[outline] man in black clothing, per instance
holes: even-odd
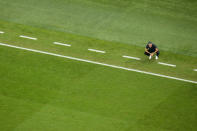
[[[151,59],[156,53],[155,59],[158,59],[160,53],[156,45],[149,41],[147,45],[146,44],[145,53],[144,54],[150,57],[148,58]]]

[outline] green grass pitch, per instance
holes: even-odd
[[[197,131],[197,84],[190,83],[133,72],[82,62],[57,57],[8,47],[0,46],[0,130],[3,131]],[[190,80],[197,81],[197,72],[193,71],[197,66],[197,7],[197,2],[193,0],[126,0],[122,1],[118,0],[60,0],[56,1],[52,0],[0,0],[0,31],[6,32],[0,35],[0,43],[6,43],[12,45],[55,53],[109,64],[156,73]],[[151,40],[157,44],[161,52],[161,56],[158,61],[177,65],[176,68],[160,65],[154,60],[149,61],[143,53],[147,41]],[[70,48],[52,44],[56,41],[73,45]],[[89,52],[87,48],[102,50],[106,51],[106,55],[93,52]],[[24,35],[39,38],[36,41],[22,38],[18,35]],[[142,58],[139,61],[122,58],[125,55]]]

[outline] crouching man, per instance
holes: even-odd
[[[152,59],[152,58],[155,54],[155,59],[158,59],[160,53],[156,45],[149,41],[147,45],[146,44],[145,53],[144,54],[148,56],[149,56],[149,60]]]

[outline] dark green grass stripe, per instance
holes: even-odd
[[[106,66],[114,68],[121,69],[129,71],[132,71],[145,74],[156,76],[161,77],[172,79],[186,82],[197,84],[197,81],[188,80],[180,78],[172,77],[173,76],[168,76],[160,74],[153,73],[139,70],[135,69],[128,68],[114,65],[107,64],[93,61],[89,60],[82,59],[68,56],[65,56],[58,54],[47,52],[33,49],[25,48],[12,45],[11,45],[0,43],[0,45],[14,48],[25,50],[39,53],[50,55],[54,56],[61,57],[65,58],[79,61],[86,62],[94,64],[103,65],[101,66]]]

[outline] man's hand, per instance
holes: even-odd
[[[153,54],[155,53],[150,53],[151,56],[155,55]]]

